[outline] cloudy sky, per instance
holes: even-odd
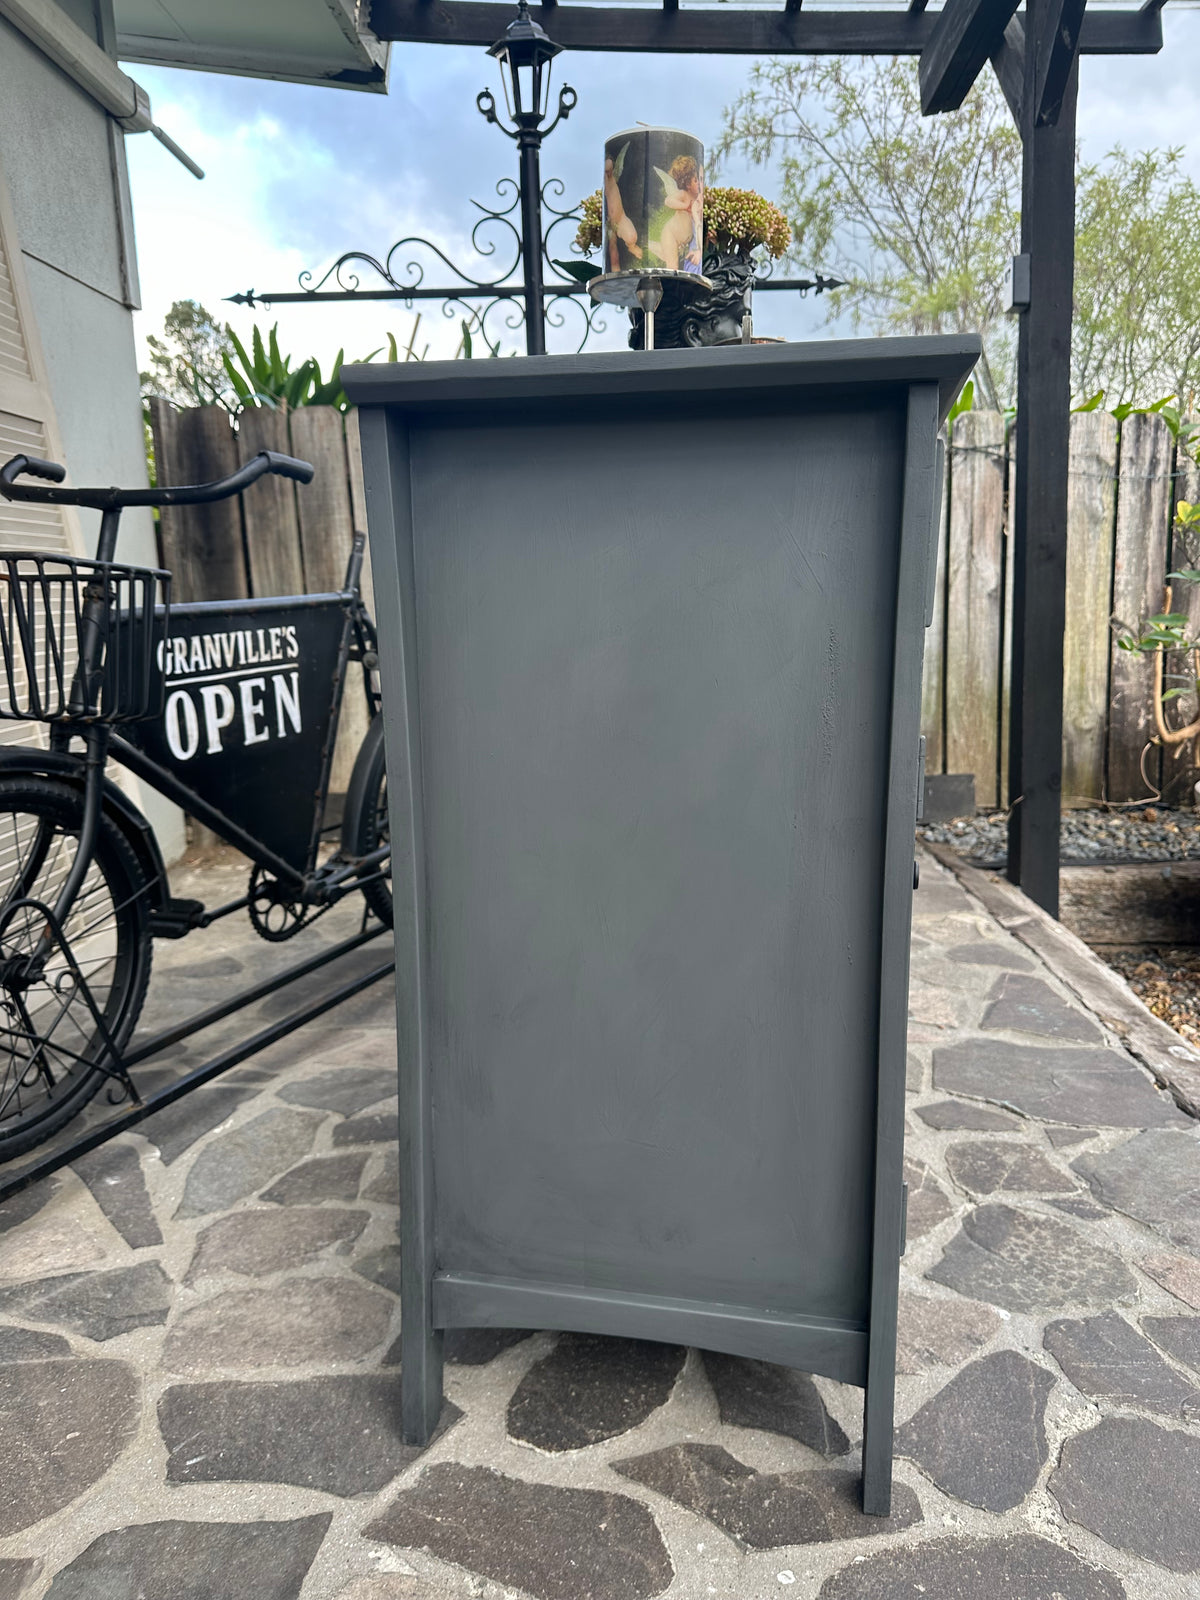
[[[411,233],[434,238],[455,261],[470,263],[471,198],[488,201],[498,179],[515,171],[514,147],[475,112],[474,95],[485,86],[500,92],[496,66],[480,50],[399,44],[393,48],[389,95],[383,96],[137,66],[129,69],[150,93],[156,119],[207,171],[198,182],[148,135],[128,139],[144,309],[138,317],[139,337],[157,331],[172,300],[195,297],[241,330],[278,319],[283,349],[329,361],[340,345],[355,356],[381,345],[388,330],[407,341],[414,318],[401,304],[283,307],[255,313],[222,304],[225,296],[244,289],[290,289],[305,268],[321,274],[337,255],[351,247],[382,255],[394,240]],[[715,144],[722,112],[748,80],[748,58],[570,54],[555,65],[579,93],[579,107],[543,149],[543,176],[562,178],[566,205],[597,187],[604,137],[639,120],[684,127]],[[1200,133],[1196,65],[1200,58],[1200,10],[1172,2],[1164,14],[1165,49],[1157,57],[1083,58],[1079,126],[1084,160],[1099,160],[1118,139],[1131,149],[1182,144],[1188,170],[1200,182]],[[779,294],[755,316],[760,329],[796,338],[825,331],[821,302]],[[425,307],[417,344],[435,354],[453,354],[458,330],[432,302]],[[744,181],[774,197],[770,172],[726,169],[726,181]],[[624,342],[614,315],[605,344]]]

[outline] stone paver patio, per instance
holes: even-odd
[[[894,1516],[881,1523],[858,1512],[859,1392],[762,1364],[662,1346],[536,1332],[451,1335],[442,1433],[420,1454],[398,1440],[394,1050],[389,986],[379,986],[0,1211],[0,1600],[438,1600],[526,1595],[545,1600],[753,1600],[783,1592],[802,1600],[1184,1600],[1200,1591],[1200,1134],[1121,1044],[1113,1029],[953,876],[927,856],[916,901],[909,1071],[909,1229],[902,1283]],[[185,1014],[279,957],[238,924],[156,951],[157,1017]]]

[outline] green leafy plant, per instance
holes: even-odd
[[[241,409],[250,406],[294,409],[306,405],[332,406],[344,412],[349,406],[340,378],[345,349],[339,351],[333,363],[329,380],[323,378],[319,362],[309,357],[293,369],[292,358],[281,353],[277,336],[277,325],[270,330],[265,343],[256,324],[252,331],[250,352],[231,329],[227,330],[232,352],[223,352],[223,366]],[[389,334],[390,359],[396,359],[396,340]],[[381,347],[362,359],[368,362],[381,352]]]
[[[1193,416],[1188,416],[1173,402],[1177,397],[1171,393],[1148,405],[1138,405],[1131,401],[1123,401],[1107,409],[1120,424],[1129,416],[1155,414],[1161,416],[1180,448],[1190,455],[1194,454],[1195,444],[1200,438],[1200,425]],[[1105,408],[1106,390],[1100,389],[1072,408],[1073,414],[1091,413]]]
[[[922,116],[916,63],[903,60],[775,57],[756,62],[743,93],[726,110],[715,162],[734,155],[774,167],[778,195],[796,234],[791,259],[806,269],[818,264],[844,281],[823,303],[829,321],[845,316],[873,333],[979,331],[985,351],[976,379],[979,404],[1002,410],[1015,391],[1016,324],[1003,311],[1000,289],[1005,265],[1019,247],[1021,142],[994,74],[983,73],[959,110],[932,119]],[[1101,161],[1078,169],[1072,367],[1074,390],[1085,397],[1107,389],[1110,404],[1171,390],[1182,399],[1200,384],[1200,184],[1186,173],[1184,147],[1128,152],[1117,145]]]
[[[1183,147],[1129,152],[1117,145],[1101,163],[1081,166],[1077,181],[1077,228],[1072,349],[1073,386],[1086,395],[1104,387],[1111,401],[1127,402],[1139,394],[1173,392],[1182,399],[1200,383],[1200,185],[1185,173]]]
[[[572,261],[553,258],[551,263],[577,282],[585,284],[594,277],[600,275],[602,271],[600,267],[593,263],[585,261]]]
[[[974,380],[968,380],[963,386],[958,397],[949,411],[947,420],[951,424],[961,415],[974,409],[975,391],[975,385]]]
[[[1101,409],[1106,392],[1102,389],[1097,391],[1086,400],[1071,408],[1073,414],[1090,413]]]
[[[1151,404],[1140,406],[1131,401],[1123,401],[1110,408],[1111,414],[1120,422],[1131,414],[1161,414],[1168,410],[1170,401],[1174,399],[1174,395],[1168,395]],[[1086,400],[1072,408],[1073,413],[1089,413],[1102,409],[1107,392],[1102,389],[1097,391]]]
[[[461,319],[461,339],[455,358],[473,359],[475,354],[475,337],[480,339],[488,357],[497,358],[501,354],[499,342],[489,340],[483,326],[483,315],[476,309],[472,309],[469,316]]]
[[[922,115],[916,63],[903,60],[778,57],[754,65],[745,90],[726,111],[716,161],[736,157],[772,167],[775,187],[795,237],[788,259],[807,270],[819,265],[844,283],[822,301],[828,321],[847,315],[853,326],[880,333],[980,332],[986,349],[976,376],[976,397],[983,405],[1000,410],[1012,394],[1015,346],[1014,327],[1003,311],[1001,288],[1004,267],[1018,248],[1021,142],[993,73],[985,72],[958,111],[930,119]]]
[[[196,406],[216,403],[234,409],[229,403],[223,357],[228,347],[229,325],[218,323],[211,313],[197,301],[188,299],[174,302],[165,316],[161,335],[149,335],[146,340],[149,357],[147,369],[139,374],[143,399],[159,396],[181,406]]]
[[[1156,407],[1181,449],[1190,456],[1194,456],[1196,443],[1200,435],[1200,425],[1193,416],[1185,417],[1179,407],[1168,403]]]
[[[1200,737],[1200,635],[1194,634],[1190,615],[1173,610],[1172,580],[1200,585],[1200,570],[1189,566],[1167,573],[1162,612],[1142,619],[1136,628],[1116,621],[1115,628],[1118,647],[1127,652],[1153,656],[1153,710],[1157,743],[1181,753],[1184,746]],[[1200,538],[1200,503],[1177,501],[1174,532],[1177,549]],[[1198,715],[1186,725],[1171,728],[1167,721],[1165,706],[1185,695],[1196,695]],[[1167,653],[1181,653],[1191,662],[1189,672],[1167,674],[1166,670]]]
[[[149,336],[150,364],[140,376],[144,400],[158,395],[181,407],[220,404],[233,416],[248,407],[295,409],[307,405],[331,406],[343,412],[350,408],[341,380],[344,350],[339,350],[326,377],[317,358],[306,358],[297,364],[280,350],[277,324],[264,336],[257,323],[253,328],[248,348],[228,324],[221,325],[196,301],[175,302],[164,321],[163,337]],[[422,317],[417,313],[405,345],[389,332],[385,344],[358,359],[366,363],[385,353],[391,362],[425,359],[429,348],[416,349]]]

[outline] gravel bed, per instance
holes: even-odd
[[[1094,808],[1064,811],[1061,824],[1061,861],[1066,864],[1087,864],[1200,860],[1200,818],[1195,811],[1154,806],[1128,810]],[[1007,819],[1004,812],[991,812],[943,823],[918,825],[917,836],[923,840],[956,848],[974,865],[999,866],[1006,860]]]
[[[1200,817],[1194,811],[1154,806],[1125,810],[1094,808],[1063,813],[1059,843],[1062,863],[1072,865],[1170,862],[1200,859]],[[1193,1046],[1200,1046],[1200,947],[1171,947],[1142,945],[1098,948],[1096,954],[1124,977],[1149,1010]],[[997,868],[1006,860],[1006,815],[1000,811],[940,824],[919,824],[918,836],[926,841],[954,847],[973,865]]]
[[[1148,1009],[1171,1027],[1191,1045],[1200,1045],[1200,950],[1194,947],[1176,948],[1138,946],[1125,949],[1105,948],[1102,958],[1124,977]]]

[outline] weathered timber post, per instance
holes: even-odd
[[[1055,122],[1039,118],[1039,70],[1061,9],[1055,0],[1030,0],[1027,7],[1024,91],[1021,247],[1031,263],[1030,305],[1021,313],[1019,334],[1013,568],[1013,643],[1009,775],[1010,803],[1008,877],[1049,913],[1058,915],[1059,839],[1062,781],[1063,646],[1065,621],[1070,373],[1075,211],[1075,153],[1078,58],[1071,67]]]

